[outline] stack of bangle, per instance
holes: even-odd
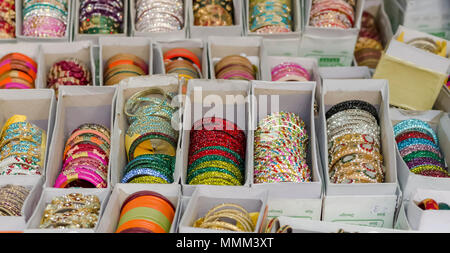
[[[233,0],[193,0],[194,24],[196,26],[232,26],[233,24],[234,9],[233,6]]]
[[[59,37],[65,37],[67,26],[69,22],[68,17],[68,0],[23,0],[23,27],[22,32],[24,36],[39,37],[48,37],[52,38]]]
[[[26,116],[20,115],[15,115],[7,121],[3,127],[0,138],[0,175],[41,175],[45,157],[46,143],[46,132],[35,125],[28,122]]]
[[[175,164],[175,159],[178,137],[178,131],[174,130],[171,124],[172,118],[178,109],[177,107],[171,105],[173,94],[167,93],[162,90],[157,88],[153,88],[136,93],[128,99],[125,105],[125,114],[130,125],[126,132],[125,141],[127,155],[129,163],[124,170],[122,183],[150,183],[169,184],[174,182],[173,176]],[[159,95],[164,98],[155,97]]]
[[[124,4],[122,0],[80,0],[79,17],[79,33],[88,34],[117,34],[123,32],[124,10]]]
[[[430,38],[426,37],[419,37],[410,40],[407,42],[405,43],[417,48],[427,51],[433,54],[439,54],[439,53],[442,49],[440,45],[437,42]]]
[[[35,88],[35,81],[37,74],[37,65],[35,61],[29,57],[23,54],[19,53],[11,53],[6,55],[0,59],[0,89],[31,89]]]
[[[167,74],[173,73],[177,73],[180,77],[184,77],[186,80],[193,79],[197,79],[201,78],[201,63],[199,58],[191,51],[187,49],[181,48],[175,48],[166,52],[163,57],[166,71]]]
[[[121,53],[115,55],[108,59],[105,66],[104,79],[104,85],[114,85],[119,83],[124,79],[131,77],[139,76],[148,74],[148,65],[144,60],[139,57],[132,54]]]
[[[376,25],[375,18],[368,12],[364,11],[362,17],[361,27],[354,54],[357,62],[359,66],[366,66],[373,69],[376,67],[381,56],[383,48],[381,41],[379,32]]]
[[[15,38],[15,1],[13,0],[4,0],[0,2],[0,39],[6,39]]]
[[[81,125],[72,132],[66,143],[63,155],[63,163],[62,170],[55,182],[54,187],[59,188],[81,187],[86,188],[107,188],[107,182],[108,169],[110,146],[110,130],[100,124],[89,123]]]
[[[184,1],[180,0],[167,0],[163,1],[145,0],[136,0],[136,30],[140,32],[169,32],[183,29],[184,23]]]
[[[44,229],[91,229],[95,227],[99,219],[100,206],[101,207],[99,198],[95,195],[85,195],[78,193],[72,193],[65,195],[53,198],[52,202],[46,206],[39,228]]]
[[[381,154],[381,139],[380,128],[378,124],[379,119],[376,108],[372,105],[364,101],[358,100],[350,100],[335,105],[326,113],[327,125],[329,164],[330,181],[333,183],[380,183],[384,182],[384,177],[383,158]]]
[[[239,205],[228,203],[224,203],[216,206],[208,211],[205,216],[200,218],[194,222],[193,227],[208,229],[223,230],[239,232],[254,232],[256,225],[252,216],[246,209]]]
[[[355,23],[355,4],[354,0],[313,0],[311,9],[310,14],[310,25],[314,27],[334,28],[338,28],[347,29],[354,27]]]
[[[254,155],[254,183],[301,182],[311,182],[311,172],[307,164],[307,153],[308,137],[304,121],[294,113],[278,112],[269,115],[260,121],[258,127],[255,132]]]
[[[251,0],[250,2],[249,11],[250,15],[249,20],[250,24],[250,31],[262,34],[287,33],[292,31],[292,16],[291,12],[292,8],[292,0]]]
[[[15,185],[6,185],[1,187],[0,188],[0,216],[22,216],[22,208],[25,201],[30,192],[26,187]]]
[[[116,233],[169,233],[175,214],[175,207],[167,198],[160,194],[152,191],[139,191],[128,196],[123,203],[120,212],[119,222],[117,226]]]
[[[244,132],[235,124],[224,119],[212,117],[213,118],[204,118],[194,123],[190,135],[190,140],[189,153],[186,184],[194,185],[243,185],[245,178],[245,157],[246,137]]]
[[[242,80],[247,80],[247,81],[256,79],[256,67],[252,65],[248,58],[238,55],[232,55],[222,58],[215,66],[215,71],[216,79]]]
[[[273,67],[271,71],[272,81],[300,81],[298,82],[310,81],[310,75],[308,71],[303,67],[299,64],[292,62],[284,62]]]
[[[56,62],[50,69],[47,75],[47,88],[53,88],[58,95],[58,90],[60,86],[69,85],[77,85],[84,86],[91,85],[91,75],[90,71],[83,62],[75,58],[69,58]]]
[[[415,119],[409,119],[398,123],[394,127],[394,133],[398,149],[402,158],[412,173],[426,176],[437,177],[450,177],[448,170],[445,165],[445,161],[440,149],[438,139],[436,134],[429,124],[421,120]]]

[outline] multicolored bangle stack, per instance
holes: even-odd
[[[189,153],[186,183],[192,185],[243,185],[245,181],[245,159],[246,137],[245,133],[236,124],[224,119],[212,117],[213,118],[204,118],[194,123],[190,135],[190,140]]]
[[[123,32],[124,14],[124,4],[122,0],[80,0],[79,17],[79,33],[84,34],[117,34]]]
[[[166,71],[167,74],[174,73],[178,73],[179,77],[183,77],[187,80],[192,79],[198,79],[202,77],[201,72],[201,63],[199,58],[191,51],[187,49],[181,48],[176,48],[169,50],[165,53],[163,57]]]
[[[169,233],[175,214],[175,207],[167,198],[160,194],[152,191],[139,191],[128,196],[123,203],[120,212],[119,224],[118,222],[116,233]]]
[[[255,32],[261,34],[267,34],[286,33],[292,31],[292,16],[291,12],[292,8],[292,0],[250,0],[249,13],[250,14],[249,21],[249,27],[251,32]]]
[[[57,62],[51,67],[47,75],[47,88],[51,88],[55,90],[56,97],[60,86],[71,85],[77,85],[84,86],[91,85],[91,73],[89,69],[83,62],[78,59],[72,57]]]
[[[237,204],[225,203],[226,204],[221,204],[209,210],[206,215],[200,218],[194,222],[193,227],[208,229],[223,230],[239,232],[254,232],[256,226],[257,214],[259,213],[249,213],[246,209],[241,206]],[[255,217],[256,219],[252,218]]]
[[[104,79],[104,85],[114,85],[127,78],[132,77],[146,75],[148,74],[148,65],[144,60],[139,57],[132,54],[122,53],[115,55],[108,59],[105,66]]]
[[[313,0],[311,9],[310,14],[310,26],[316,27],[331,28],[337,28],[348,29],[354,27],[355,23],[355,0]]]
[[[267,183],[290,182],[298,183],[311,181],[311,171],[306,160],[308,149],[308,136],[304,121],[297,115],[293,113],[281,112],[277,112],[267,116],[259,122],[258,127],[255,132],[254,155],[254,183]]]
[[[95,195],[84,195],[80,193],[71,193],[66,195],[53,198],[52,202],[46,206],[39,228],[44,229],[91,229],[95,227],[99,219],[100,209],[101,206],[99,198]]]
[[[66,143],[63,155],[63,163],[62,170],[55,182],[54,188],[70,188],[74,187],[91,188],[107,188],[108,169],[110,146],[110,130],[100,124],[88,123],[81,125],[72,132]]]
[[[279,64],[272,68],[271,73],[272,81],[296,81],[301,82],[310,81],[310,75],[308,71],[303,67],[301,65],[294,62],[284,62],[280,64]]]
[[[0,2],[0,39],[8,39],[15,38],[15,14],[16,16],[15,7],[15,1],[13,0],[4,0]]]
[[[0,89],[31,89],[35,88],[35,82],[37,74],[37,64],[34,60],[27,56],[23,54],[19,53],[11,53],[6,55],[0,59]]]
[[[46,132],[35,125],[31,123],[27,122],[27,117],[22,115],[15,115],[7,121],[3,127],[0,138],[0,175],[41,175],[45,157],[46,143]]]
[[[7,185],[0,187],[0,216],[22,216],[22,208],[24,203],[30,192],[30,190],[25,187],[17,185]]]
[[[333,183],[380,183],[384,182],[384,177],[383,158],[381,154],[381,138],[378,114],[376,108],[372,105],[364,101],[358,100],[350,100],[335,105],[328,110],[326,114],[327,124],[329,168],[330,180]]]
[[[447,204],[443,202],[437,203],[434,199],[428,198],[426,199],[425,199],[419,203],[418,204],[419,208],[420,208],[423,210],[450,210],[450,206]]]
[[[438,177],[450,177],[448,170],[445,165],[445,161],[440,149],[438,139],[436,134],[429,124],[421,120],[415,119],[409,119],[398,123],[394,127],[394,133],[398,149],[402,158],[412,173],[413,173],[425,176]]]
[[[250,62],[248,58],[238,55],[231,55],[223,58],[215,65],[215,71],[216,79],[242,80],[255,80],[256,76],[257,68]]]
[[[24,36],[43,38],[56,38],[65,36],[69,21],[68,18],[68,0],[23,0],[23,25],[22,32]]]
[[[178,132],[171,126],[171,120],[179,108],[171,105],[172,98],[174,94],[167,93],[161,89],[155,88],[138,92],[128,99],[125,105],[125,114],[130,125],[126,132],[125,141],[127,156],[129,162],[124,170],[122,183],[148,183],[169,184],[174,182],[175,157],[176,153],[178,137]]]
[[[366,66],[370,68],[375,69],[381,57],[382,52],[383,48],[379,32],[376,25],[375,18],[368,12],[364,11],[362,17],[361,27],[356,45],[354,54],[357,62],[359,66]]]
[[[233,24],[234,9],[233,4],[233,0],[193,0],[194,24],[196,26],[232,26]]]
[[[136,30],[139,32],[170,32],[179,30],[183,29],[185,21],[184,14],[184,1],[180,0],[167,0],[163,1],[145,0],[136,0]]]

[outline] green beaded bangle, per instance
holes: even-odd
[[[437,155],[436,153],[426,150],[421,150],[419,151],[415,151],[403,157],[403,160],[407,163],[416,158],[423,157],[431,158],[444,164],[444,160]]]
[[[197,176],[206,172],[215,171],[228,174],[232,176],[242,184],[243,180],[242,175],[237,176],[230,171],[226,169],[213,167],[207,167],[205,168],[204,168],[197,170],[189,175],[187,181],[187,182],[189,185],[193,178],[197,177]]]
[[[193,153],[192,155],[194,155],[203,151],[208,150],[220,150],[228,153],[232,155],[237,159],[239,163],[244,163],[244,161],[239,154],[232,150],[222,146],[208,146],[203,148],[202,148]]]

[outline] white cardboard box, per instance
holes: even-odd
[[[33,213],[39,199],[42,191],[43,177],[37,176],[29,176],[25,177],[21,176],[9,176],[7,177],[0,177],[0,187],[10,184],[23,186],[28,188],[30,191],[29,195],[26,198],[24,203],[22,207],[22,212],[21,216],[17,216],[13,217],[9,216],[0,216],[0,231],[23,231],[26,227],[26,223]]]
[[[438,97],[434,106],[435,109],[440,110],[447,112],[450,112],[450,90],[448,87],[444,86],[438,96]]]
[[[138,56],[147,63],[148,67],[148,72],[150,75],[153,71],[153,60],[152,43],[150,38],[144,38],[122,37],[120,38],[116,37],[99,37],[99,77],[100,82],[98,85],[104,86],[103,76],[106,68],[106,62],[112,57],[117,54],[122,53],[132,54]]]
[[[78,41],[80,42],[48,43],[42,43],[40,52],[43,66],[38,70],[41,71],[40,75],[42,78],[42,82],[43,88],[47,88],[47,76],[50,69],[54,64],[62,60],[69,58],[75,58],[81,61],[87,67],[91,74],[91,85],[94,86],[96,85],[95,80],[95,63],[93,55],[93,50],[92,45],[90,41]]]
[[[369,68],[364,66],[365,67],[320,67],[319,70],[320,76],[324,79],[371,79],[371,74]]]
[[[306,57],[313,57],[318,59],[319,65],[320,67],[329,66],[350,66],[353,59],[353,54],[360,27],[362,12],[365,0],[356,0],[355,21],[354,27],[349,29],[329,28],[324,28],[312,27],[309,23],[311,6],[312,0],[305,0],[305,15],[306,21],[304,30],[302,34],[302,38],[300,48],[300,55]]]
[[[184,39],[188,37],[188,7],[189,5],[187,0],[184,1],[184,24],[182,30],[177,30],[170,32],[160,32],[162,33],[155,32],[151,33],[147,32],[140,32],[136,30],[136,7],[135,0],[129,0],[130,18],[130,24],[129,24],[131,36],[136,37],[150,37],[153,41],[168,40],[177,40]]]
[[[116,145],[111,148],[111,157],[110,161],[111,165],[111,185],[119,184],[123,176],[123,171],[128,163],[125,146],[125,138],[126,132],[129,126],[124,110],[126,101],[137,92],[152,88],[160,88],[167,92],[175,92],[180,93],[180,84],[176,75],[155,75],[151,76],[146,76],[129,78],[122,81],[118,86],[116,102],[115,123],[114,131],[112,136]],[[180,173],[177,169],[177,165],[175,165],[174,180],[174,184],[179,183]],[[178,112],[179,114],[173,119],[178,122],[177,117],[181,117],[180,115],[183,109],[181,107]],[[176,164],[181,163],[181,158],[177,154],[176,159]],[[178,147],[180,147],[181,135],[181,130],[178,141]]]
[[[51,155],[48,160],[45,187],[52,188],[57,178],[60,173],[63,162],[63,153],[67,139],[69,138],[72,131],[82,124],[89,123],[95,123],[100,124],[110,129],[111,135],[114,131],[113,127],[113,113],[114,107],[113,98],[116,90],[115,87],[82,87],[62,86],[59,90],[59,94],[56,115],[56,121],[49,151]],[[107,188],[110,188],[111,161],[108,165],[108,183]],[[116,145],[111,137],[111,148]],[[113,154],[111,149],[109,158],[111,159]]]
[[[124,9],[123,18],[122,33],[105,35],[106,34],[83,34],[79,33],[80,5],[81,0],[74,0],[74,4],[73,9],[74,9],[73,18],[72,23],[73,21],[73,33],[72,31],[74,41],[83,40],[90,40],[94,43],[92,44],[98,45],[99,41],[98,41],[100,37],[126,37],[128,34],[128,10],[129,6],[127,0],[123,0],[123,11]]]
[[[433,190],[450,190],[450,178],[439,178],[417,175],[409,171],[409,169],[401,157],[396,144],[394,144],[397,166],[399,182],[400,185],[404,194],[404,200],[409,200],[416,189],[423,188]],[[447,119],[449,114],[444,114],[440,111],[408,111],[392,108],[390,111],[390,116],[393,126],[401,121],[412,118],[419,119],[426,122],[435,130],[436,134],[441,133],[439,136],[439,144],[442,152],[449,154],[450,152],[450,139],[444,135],[444,131],[440,130],[440,118],[447,115]]]
[[[410,201],[407,202],[406,207],[406,211],[407,217],[412,229],[417,230],[423,232],[435,232],[446,233],[450,232],[450,210],[423,210],[417,205],[422,201],[428,198],[435,200],[438,204],[442,202],[448,204],[450,203],[450,191],[439,191],[427,189],[420,188],[415,191]]]
[[[268,56],[282,56],[295,57],[299,56],[300,44],[300,38],[274,39],[276,38],[264,38],[263,41],[263,46],[265,50],[265,54]]]
[[[174,48],[184,48],[194,53],[199,59],[201,63],[201,68],[200,70],[203,78],[207,79],[209,75],[208,68],[207,42],[200,39],[187,39],[183,40],[161,41],[154,43],[154,51],[155,53],[153,57],[154,69],[154,74],[166,74],[163,55],[168,51]]]
[[[242,36],[244,33],[244,23],[243,18],[244,2],[241,0],[233,0],[233,4],[234,12],[233,21],[234,25],[230,26],[194,26],[193,0],[185,0],[188,4],[189,26],[189,38],[199,38],[205,40],[210,36]]]
[[[60,38],[41,38],[26,36],[22,35],[23,21],[23,0],[15,0],[16,16],[16,28],[15,33],[18,41],[39,42],[67,42],[71,41],[72,37],[72,28],[73,22],[72,24],[73,16],[73,6],[72,1],[68,0],[67,9],[67,22],[66,27],[65,36]]]
[[[43,79],[46,79],[43,77],[41,77],[40,72],[41,65],[40,50],[41,45],[36,43],[23,42],[19,42],[17,43],[4,43],[0,44],[0,58],[10,53],[20,53],[25,55],[31,58],[37,65],[37,70],[35,82],[35,87],[38,88],[44,88],[42,84]]]
[[[245,9],[243,13],[245,16],[245,20],[244,18],[245,23],[244,27],[245,31],[245,36],[260,36],[265,38],[278,39],[287,39],[300,38],[302,30],[302,14],[301,1],[297,0],[291,0],[292,31],[287,33],[269,34],[259,34],[255,32],[250,31],[251,24],[250,26],[251,19],[250,21],[251,10],[249,10],[250,6],[249,0],[245,0]]]
[[[288,112],[292,112],[298,115],[306,124],[309,137],[308,153],[307,160],[308,166],[311,170],[312,181],[307,183],[279,183],[255,184],[253,181],[254,177],[253,158],[249,164],[249,172],[247,174],[251,181],[251,187],[257,189],[267,189],[269,193],[268,207],[269,209],[269,216],[276,216],[280,215],[302,217],[308,219],[320,219],[322,200],[322,181],[319,170],[318,161],[320,157],[317,152],[316,147],[316,136],[314,122],[314,113],[313,108],[315,93],[315,82],[275,82],[253,81],[252,86],[251,127],[252,144],[247,152],[253,156],[254,132],[258,125],[258,122],[271,113],[281,111]]]
[[[52,137],[55,120],[56,102],[54,91],[49,89],[10,90],[4,89],[6,90],[0,90],[0,108],[2,109],[0,113],[0,124],[3,125],[9,118],[16,114],[28,116],[26,120],[36,125],[45,131],[47,136],[46,143],[46,150],[44,158],[44,164],[42,170],[42,175],[45,176],[49,154],[50,142]],[[8,176],[0,176],[0,179],[4,177],[10,177]],[[20,177],[29,177],[27,176],[17,176]]]
[[[27,226],[24,232],[27,233],[95,233],[97,229],[103,213],[108,201],[110,193],[110,189],[76,188],[66,189],[48,188],[44,188],[41,196],[33,214],[29,221],[27,222]],[[62,196],[71,193],[80,193],[84,195],[97,195],[100,201],[101,207],[99,213],[99,220],[96,225],[93,229],[40,229],[39,227],[42,216],[45,209],[48,204],[52,201],[54,197]]]
[[[265,217],[265,213],[267,200],[267,191],[254,189],[230,186],[226,188],[219,188],[208,186],[199,186],[194,193],[180,221],[179,228],[179,233],[230,233],[230,231],[226,231],[198,228],[192,227],[193,223],[198,219],[206,214],[212,208],[220,204],[228,203],[237,204],[241,206],[250,213],[254,212],[258,212],[259,214],[255,230],[252,232],[258,232]]]
[[[264,49],[261,37],[224,37],[212,36],[208,38],[208,55],[209,59],[210,79],[216,79],[215,74],[214,67],[217,62],[224,57],[231,55],[237,55],[246,56],[250,61],[254,65],[258,68],[256,79],[261,81],[261,59],[263,59]]]
[[[225,119],[234,123],[242,130],[246,133],[246,142],[245,175],[245,182],[243,186],[237,186],[243,189],[250,187],[250,178],[248,178],[248,173],[249,167],[252,162],[253,156],[249,151],[253,144],[250,130],[250,103],[249,99],[250,89],[250,82],[233,80],[213,80],[191,79],[188,83],[187,95],[186,96],[187,101],[184,108],[183,119],[183,124],[182,145],[177,156],[181,156],[182,162],[178,164],[181,175],[181,180],[183,195],[187,196],[191,196],[198,185],[190,185],[186,184],[190,139],[190,132],[193,124],[204,117],[216,117]],[[226,189],[230,186],[210,186],[219,189]]]
[[[120,210],[126,198],[130,195],[136,192],[143,191],[153,191],[158,193],[166,197],[174,206],[176,208],[174,218],[170,229],[170,233],[175,233],[177,226],[177,222],[179,218],[181,206],[181,186],[178,184],[165,185],[151,184],[117,184],[114,189],[109,199],[108,203],[100,221],[96,232],[101,233],[113,233],[116,231],[119,220],[120,214]]]

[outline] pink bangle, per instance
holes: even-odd
[[[289,80],[302,81],[309,81],[310,79],[310,75],[308,71],[297,63],[292,63],[288,62],[286,63],[282,63],[274,67],[271,72],[272,76],[272,81],[285,81]],[[297,76],[297,78],[294,77]],[[284,77],[287,76],[289,77]]]
[[[32,88],[26,85],[21,83],[11,82],[12,83],[8,83],[3,86],[3,89],[30,89]]]
[[[106,166],[108,166],[108,162],[107,160],[92,152],[88,152],[85,151],[81,152],[80,152],[69,157],[64,161],[63,169],[73,160],[80,157],[87,157],[85,156],[99,160],[100,162]]]
[[[107,185],[105,181],[101,176],[94,172],[88,169],[78,168],[73,171],[67,171],[60,173],[54,184],[54,188],[64,188],[70,183],[76,180],[83,180],[88,182],[95,186],[97,188],[105,188]]]

